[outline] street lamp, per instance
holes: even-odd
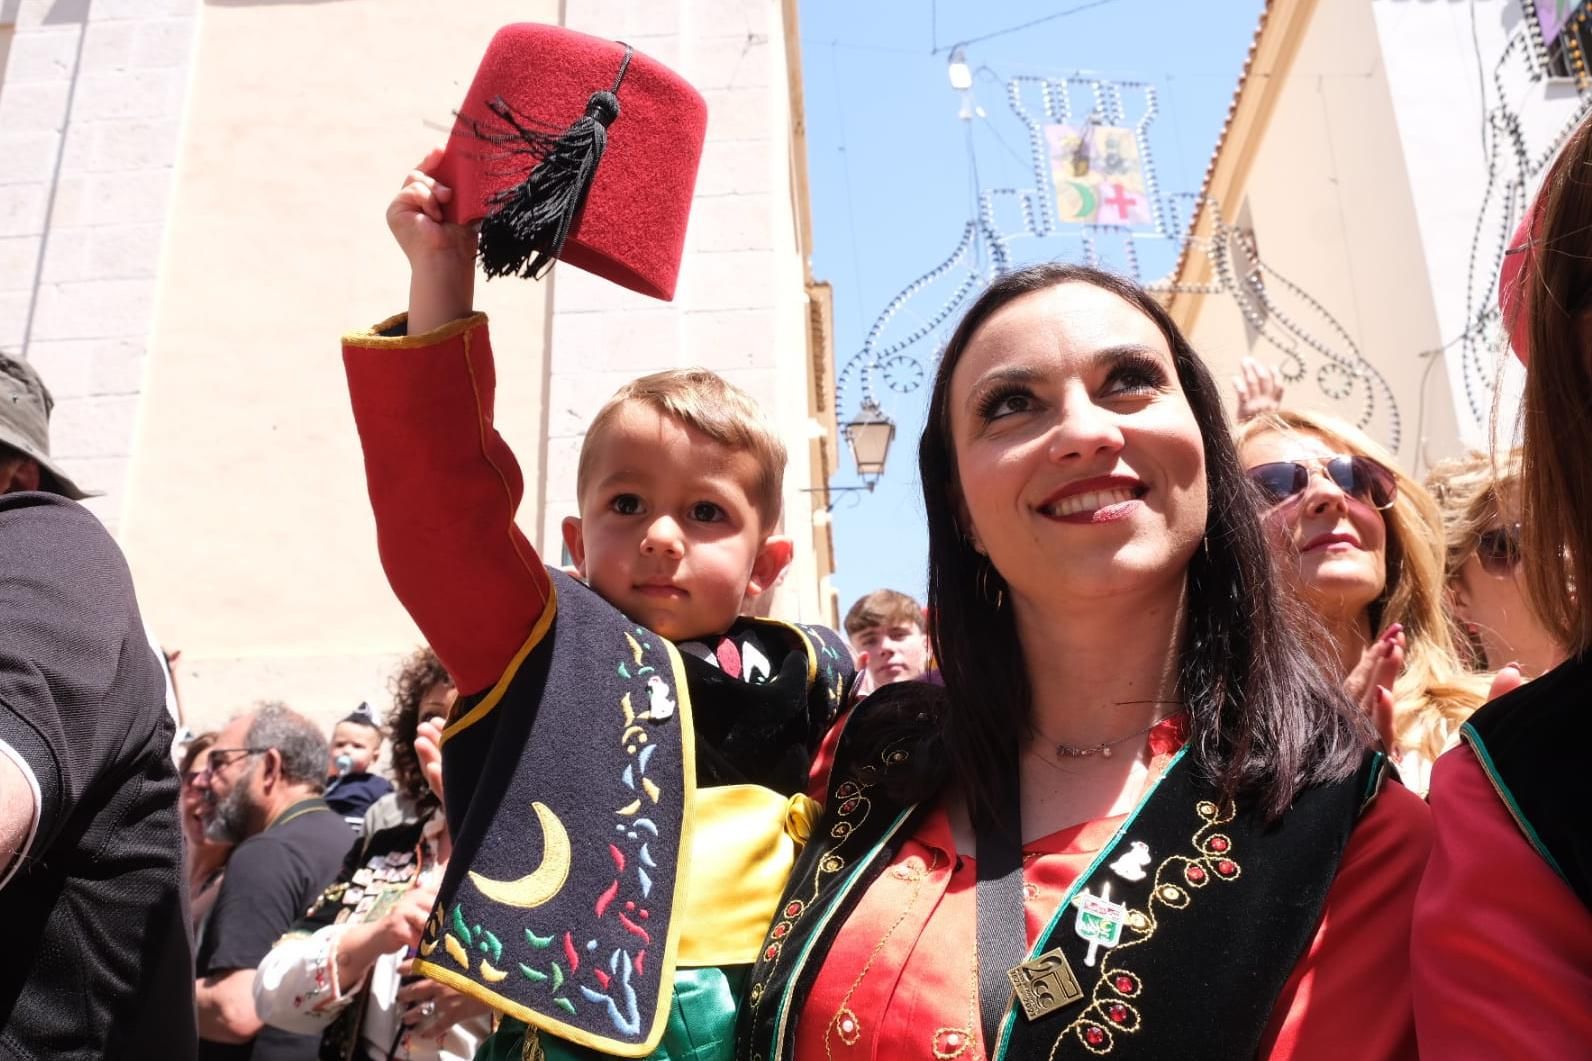
[[[851,450],[858,477],[863,481],[861,486],[827,486],[816,488],[804,488],[804,492],[824,493],[829,500],[824,509],[825,514],[834,507],[834,495],[847,493],[872,492],[885,469],[888,453],[895,434],[895,425],[874,400],[866,399],[854,419],[840,426],[840,431]]]
[[[872,399],[864,401],[856,419],[844,425],[842,430],[851,449],[859,477],[870,492],[884,470],[890,446],[895,434],[895,425]]]

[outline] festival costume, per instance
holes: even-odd
[[[513,519],[523,488],[519,467],[493,425],[494,373],[485,318],[479,314],[419,336],[405,336],[402,317],[344,339],[344,356],[384,567],[392,586],[463,691],[443,735],[446,804],[454,848],[415,968],[549,1034],[539,1039],[548,1056],[584,1056],[592,1050],[624,1056],[704,1057],[727,1054],[739,979],[759,948],[816,807],[804,793],[814,754],[850,689],[852,665],[843,641],[828,629],[742,618],[723,636],[680,647],[633,623],[580,582],[543,566]]]
[[[1592,654],[1569,661],[1477,711],[1461,730],[1464,746],[1442,757],[1435,770],[1431,795],[1436,840],[1417,898],[1412,963],[1416,1020],[1423,1055],[1444,1058],[1592,1058],[1592,840],[1583,809],[1584,750],[1592,736],[1587,690],[1592,689]]]
[[[1410,906],[1429,837],[1424,805],[1387,776],[1382,757],[1370,755],[1355,778],[1306,790],[1277,826],[1266,828],[1251,809],[1225,805],[1189,762],[1179,721],[1163,721],[1149,735],[1153,769],[1165,770],[1129,814],[1075,825],[1023,846],[1023,911],[1030,959],[1059,948],[1065,958],[1029,981],[1036,995],[1065,995],[1065,980],[1075,980],[1080,997],[1033,1021],[1015,1003],[1004,1016],[998,1053],[988,1052],[978,1010],[974,859],[957,853],[944,807],[937,799],[915,804],[896,796],[891,775],[933,751],[919,724],[884,732],[877,716],[900,707],[927,717],[944,691],[908,683],[877,691],[841,737],[823,817],[801,859],[751,979],[737,1031],[737,1058],[982,1058],[1146,1057],[1399,1058],[1415,1056],[1406,979]]]

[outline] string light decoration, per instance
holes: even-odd
[[[1209,237],[1189,237],[1186,242],[1189,253],[1203,253],[1210,261],[1213,284],[1188,285],[1166,280],[1146,285],[1154,293],[1187,293],[1230,296],[1253,331],[1285,358],[1279,369],[1285,382],[1296,384],[1309,378],[1326,398],[1341,407],[1350,406],[1345,417],[1397,450],[1402,442],[1403,425],[1398,403],[1386,378],[1363,354],[1346,329],[1321,302],[1300,285],[1286,277],[1260,255],[1249,232],[1230,223],[1222,215],[1219,201],[1209,198],[1204,201],[1213,225]],[[1246,267],[1239,270],[1234,247],[1242,249]],[[1317,356],[1313,375],[1307,351]],[[1297,308],[1283,304],[1283,293]]]
[[[1461,383],[1468,409],[1477,424],[1489,423],[1502,366],[1507,353],[1499,321],[1495,287],[1511,237],[1525,211],[1529,191],[1578,125],[1592,112],[1588,79],[1576,74],[1580,98],[1555,133],[1535,152],[1528,143],[1522,118],[1509,101],[1519,93],[1511,90],[1511,81],[1539,82],[1554,71],[1545,61],[1549,43],[1542,40],[1534,6],[1527,1],[1525,28],[1510,38],[1494,66],[1491,78],[1497,103],[1484,115],[1487,129],[1486,180],[1473,228],[1466,279],[1465,327],[1445,348],[1458,344]],[[1584,5],[1575,22],[1583,27],[1588,14]],[[1570,40],[1577,36],[1567,29],[1558,40]]]

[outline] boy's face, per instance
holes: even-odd
[[[381,742],[378,733],[369,727],[352,722],[344,721],[338,723],[334,728],[331,745],[330,773],[338,773],[337,758],[345,754],[352,760],[351,773],[366,772],[375,758]]]
[[[883,624],[865,628],[852,636],[853,645],[857,652],[866,657],[866,667],[875,688],[895,682],[914,680],[922,675],[927,668],[929,652],[928,637],[917,623],[898,623],[887,625]]]
[[[751,497],[759,466],[751,454],[731,449],[641,403],[627,402],[589,446],[587,483],[580,499],[581,517],[564,520],[564,537],[575,565],[594,590],[633,620],[676,642],[724,633],[738,615],[743,601],[770,588],[791,559],[790,540],[767,536]]]

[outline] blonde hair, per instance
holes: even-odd
[[[1406,641],[1405,666],[1393,689],[1395,730],[1401,743],[1434,760],[1467,717],[1486,700],[1488,680],[1468,670],[1458,650],[1454,627],[1447,611],[1443,524],[1437,503],[1421,484],[1400,471],[1391,453],[1353,426],[1324,414],[1278,410],[1252,419],[1239,427],[1238,446],[1268,432],[1314,435],[1348,455],[1368,457],[1389,469],[1397,481],[1397,496],[1392,507],[1380,513],[1387,529],[1386,580],[1383,592],[1370,607],[1373,635],[1395,622],[1403,625]]]
[[[1476,549],[1480,535],[1506,516],[1506,501],[1519,487],[1520,452],[1517,448],[1506,454],[1502,467],[1495,467],[1489,455],[1476,451],[1440,462],[1427,475],[1426,486],[1436,502],[1442,518],[1445,532],[1445,579],[1450,582],[1457,580],[1464,565]]]
[[[858,599],[849,610],[843,624],[849,638],[871,628],[898,625],[916,625],[921,632],[926,629],[923,608],[915,599],[906,594],[890,589],[878,589]]]
[[[623,384],[595,415],[585,434],[577,464],[577,496],[584,496],[588,481],[593,444],[611,424],[627,403],[635,402],[700,433],[731,450],[751,454],[759,471],[749,493],[767,531],[775,527],[781,515],[786,450],[752,396],[715,373],[699,367],[660,371]]]

